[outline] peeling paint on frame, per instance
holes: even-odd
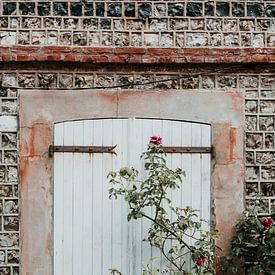
[[[239,217],[244,205],[244,143],[244,93],[236,90],[222,91],[215,93],[208,93],[203,90],[187,90],[183,92],[173,91],[109,91],[82,90],[76,91],[45,91],[37,90],[31,91],[19,90],[20,106],[19,112],[20,122],[20,161],[21,209],[21,246],[22,274],[36,275],[41,274],[48,275],[52,274],[53,262],[52,247],[53,219],[52,221],[53,201],[52,182],[53,164],[48,155],[48,147],[53,141],[53,124],[63,121],[111,117],[129,117],[133,116],[140,117],[172,119],[208,123],[212,125],[212,141],[215,148],[215,157],[213,161],[212,180],[212,191],[214,210],[213,218],[215,226],[222,234],[217,244],[225,250],[228,248],[233,229],[234,220]]]

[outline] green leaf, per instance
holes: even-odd
[[[132,214],[131,213],[127,215],[127,217],[128,223],[132,218]]]
[[[107,178],[111,177],[114,178],[116,177],[117,173],[113,171],[112,171],[108,173]]]

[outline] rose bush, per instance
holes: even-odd
[[[110,172],[108,176],[111,186],[109,190],[110,197],[115,198],[122,195],[129,206],[128,221],[135,219],[146,219],[151,222],[151,226],[145,239],[150,245],[159,249],[164,257],[170,264],[167,273],[172,274],[184,275],[191,274],[200,274],[211,275],[216,274],[214,266],[215,252],[215,244],[216,232],[204,231],[201,228],[203,221],[199,220],[197,216],[197,211],[189,207],[173,206],[171,201],[168,195],[172,189],[176,189],[180,187],[184,173],[180,168],[173,170],[167,167],[165,158],[165,154],[162,148],[162,139],[158,136],[151,136],[148,146],[147,151],[142,154],[141,158],[145,161],[144,168],[148,175],[146,179],[142,180],[138,180],[138,171],[133,168],[122,167],[118,172]],[[191,273],[184,269],[187,257],[193,261],[193,272]],[[150,269],[148,264],[148,269],[142,271],[144,275],[160,274],[158,269]]]
[[[258,217],[257,214],[252,211],[246,211],[243,216],[238,222],[236,226],[236,233],[232,240],[230,253],[224,259],[222,270],[226,272],[230,270],[234,273],[239,273],[240,269],[244,269],[245,273],[249,275],[275,275],[275,229],[273,220],[271,217],[263,218]]]

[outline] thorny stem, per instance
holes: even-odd
[[[161,203],[163,199],[164,194],[167,188],[164,190],[162,185],[160,184],[161,191],[161,195],[157,206],[156,205],[156,210],[155,219],[156,221],[159,212]]]
[[[173,259],[177,260],[177,259],[186,255],[190,252],[188,251],[186,252],[182,254],[181,254],[175,258]]]
[[[173,232],[168,228],[162,224],[158,222],[158,221],[143,213],[142,216],[150,220],[158,225],[162,228],[164,229],[176,238],[179,242],[180,243],[187,247],[191,252],[195,252],[196,251],[185,242],[176,234]]]
[[[179,268],[181,267],[179,266],[171,259],[167,256],[164,250],[164,247],[166,239],[165,239],[163,243],[162,244],[162,245],[161,249],[162,253],[167,260],[178,269],[181,271],[183,271]]]
[[[194,239],[195,240],[199,241],[201,239],[199,239],[195,237],[194,238],[194,234],[191,235],[185,232],[182,233],[188,237],[190,237]]]

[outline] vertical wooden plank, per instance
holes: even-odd
[[[126,203],[120,196],[116,200],[112,199],[112,241],[112,245],[111,249],[112,255],[112,264],[111,268],[115,268],[122,271],[122,266],[125,265],[125,262],[122,262],[122,258],[125,253],[122,249],[123,247],[123,241],[125,241],[125,236],[122,235],[123,231],[122,232],[122,227],[125,222],[126,218],[122,216],[123,208],[127,208]],[[122,160],[124,152],[123,151],[123,145],[126,140],[127,136],[123,135],[124,131],[123,130],[126,126],[126,119],[113,119],[113,144],[117,144],[116,150],[117,154],[116,156],[113,156],[113,171],[118,171],[123,165]],[[124,218],[124,223],[122,223],[122,218]]]
[[[204,230],[209,230],[210,228],[210,213],[211,191],[211,181],[210,183],[211,175],[210,177],[211,171],[210,172],[211,166],[211,155],[209,154],[202,154],[201,159],[201,188],[202,192],[201,197],[201,218],[207,222],[203,222],[202,226]],[[211,147],[211,129],[210,125],[203,125],[202,123],[201,128],[201,146]]]
[[[127,220],[128,208],[128,207],[127,203],[123,200],[121,204],[121,214],[120,218],[122,235],[122,266],[121,270],[122,274],[130,274],[129,258],[131,257],[130,245],[128,244],[130,243],[129,226],[130,226]],[[129,124],[128,120],[129,119],[125,120],[123,124],[121,136],[122,140],[122,158],[121,165],[119,168],[127,166],[129,166],[128,148],[129,136],[128,138],[129,132]]]
[[[128,264],[128,274],[130,275],[134,275],[134,265],[135,261],[134,259],[136,255],[135,256],[134,246],[135,232],[134,228],[133,221],[132,221],[128,223],[128,252],[129,250],[127,262]],[[134,158],[135,148],[134,138],[135,118],[129,118],[128,121],[127,149],[128,155],[127,162],[127,166],[131,168],[134,164],[133,162]]]
[[[172,123],[172,127],[171,131],[172,135],[171,140],[171,146],[182,146],[182,122],[174,121]],[[177,207],[181,208],[182,206],[181,190],[184,188],[183,183],[179,183],[180,187],[179,189],[172,190],[171,195],[172,205],[175,209]],[[182,158],[181,154],[177,153],[175,154],[171,154],[171,168],[174,170],[178,168],[184,169],[182,167]],[[176,214],[172,212],[172,217],[171,215],[173,222],[176,218]],[[175,242],[171,241],[173,246],[177,244],[176,240]]]
[[[101,180],[102,180],[102,154],[93,154],[93,165],[92,169],[94,172],[92,177],[93,185],[93,235],[93,275],[99,274],[103,274],[103,238],[104,238],[103,234],[103,230],[104,222],[102,218],[104,209],[103,210],[102,200],[103,188]],[[95,120],[93,130],[93,137],[94,145],[98,146],[102,145],[102,127],[103,120]]]
[[[62,275],[64,274],[63,269],[63,250],[64,252],[63,241],[64,237],[63,236],[64,229],[63,224],[64,226],[63,213],[63,205],[64,187],[63,172],[64,174],[63,168],[64,170],[63,161],[63,153],[55,153],[54,156],[54,274],[58,274]],[[54,145],[63,145],[63,124],[56,124],[54,127]]]
[[[191,202],[192,196],[191,198],[192,190],[192,183],[191,179],[192,171],[192,154],[182,154],[181,158],[182,162],[182,168],[185,173],[185,178],[184,176],[181,192],[181,204],[184,209],[187,206],[191,206]],[[192,124],[188,122],[182,122],[181,132],[182,140],[182,146],[191,146],[192,144]],[[185,262],[184,269],[190,271],[191,269],[191,264],[190,266],[191,259],[190,255],[187,255],[184,260]],[[191,244],[191,240],[187,235],[185,239],[188,244]],[[186,233],[190,234],[192,232],[190,231]]]
[[[83,157],[84,157],[82,153],[74,153],[73,160],[73,274],[82,274],[82,270],[83,264],[82,260],[83,246],[82,248],[83,242],[82,243],[83,234],[83,214],[82,216],[83,208],[83,194],[84,196],[83,189]],[[73,146],[83,145],[83,121],[75,121],[73,124]]]
[[[191,169],[192,169],[191,165],[191,161],[192,155],[190,154],[182,154],[182,168],[184,172],[185,170],[185,176],[183,181],[182,196],[182,207],[191,206],[191,194],[192,190],[191,179]],[[191,146],[192,144],[191,139],[192,141],[192,130],[191,123],[183,122],[182,123],[181,131],[182,141],[182,146]]]
[[[64,192],[63,210],[64,224],[64,246],[63,244],[64,250],[63,258],[64,270],[64,275],[68,274],[72,274],[73,270],[73,202],[73,153],[64,153]],[[73,145],[73,126],[72,122],[65,122],[64,125],[64,145]]]
[[[142,147],[142,140],[140,137],[140,133],[141,127],[139,119],[131,118],[129,120],[129,148],[128,146],[129,162],[130,166],[140,171],[142,169],[141,167],[140,156],[143,150]],[[142,264],[141,266],[142,261],[141,257],[142,241],[145,238],[142,236],[141,225],[141,220],[140,219],[136,220],[132,220],[129,225],[131,229],[131,236],[130,234],[131,242],[130,246],[132,251],[132,256],[130,261],[131,269],[130,274],[142,274]]]
[[[200,200],[201,192],[201,154],[192,154],[192,192],[191,196],[192,198],[191,204],[194,209],[200,210],[201,208]],[[192,123],[192,146],[197,147],[197,146],[201,146],[201,128],[199,124],[194,123],[193,125]]]
[[[142,224],[142,220],[140,219],[135,221],[134,220],[133,227],[134,225],[135,234],[134,245],[135,257],[135,261],[134,265],[135,267],[134,274],[142,274],[142,269],[143,271],[142,264],[143,261],[142,256],[142,250],[143,240],[145,236],[143,235]],[[142,126],[142,120],[140,119],[136,119],[135,121],[134,134],[134,145],[135,143],[133,157],[133,165],[138,171],[142,171],[144,168],[141,161],[140,157],[143,152],[144,152],[142,136],[143,129]],[[140,179],[140,174],[139,177]]]
[[[156,259],[154,260],[153,264],[153,268],[160,268],[161,271],[162,269],[162,254],[160,250],[158,248],[154,247],[152,249],[152,257]],[[155,135],[162,137],[162,120],[154,119],[152,121],[152,127],[150,136]],[[147,141],[148,143],[148,139],[147,137]]]
[[[112,244],[112,203],[109,197],[108,189],[109,186],[107,180],[107,175],[112,169],[112,154],[108,154],[104,153],[106,154],[102,154],[102,175],[101,179],[102,191],[102,209],[105,209],[102,213],[103,225],[102,231],[103,237],[103,274],[108,274],[109,270],[112,266],[112,248],[111,250]],[[105,119],[103,121],[102,138],[103,146],[108,146],[113,145],[113,139],[112,135],[113,121],[112,119]]]
[[[172,146],[172,121],[168,120],[163,120],[162,123],[162,133],[163,145],[166,146]],[[168,269],[172,267],[171,263],[168,261],[163,257],[162,258],[162,267],[164,270],[167,266]],[[172,163],[172,154],[167,154],[166,159],[166,163],[168,167],[171,167]],[[166,246],[168,250],[172,245],[172,243],[171,241],[167,241],[167,242]],[[172,212],[169,208],[165,207],[166,211],[170,214],[170,219],[172,216]],[[169,191],[168,197],[169,196],[171,199],[172,195],[172,191]]]
[[[192,167],[191,180],[192,187],[191,194],[191,207],[196,210],[200,210],[201,208],[201,158],[201,154],[192,154],[192,158],[191,163]],[[192,146],[197,147],[197,146],[201,146],[201,128],[199,124],[195,123],[193,123],[191,127],[192,127]],[[195,239],[191,239],[191,245],[195,244]],[[194,263],[190,260],[190,267],[191,269]],[[197,233],[193,236],[197,238],[199,237],[199,233]],[[198,213],[200,216],[200,212]]]
[[[199,125],[201,126],[201,146],[206,147],[211,146],[211,126],[209,125],[203,124]]]
[[[182,123],[177,121],[173,121],[175,122],[172,122],[172,126],[171,133],[172,133],[171,140],[171,146],[182,146],[182,132],[181,125]],[[171,200],[172,198],[172,203],[173,207],[181,207],[181,192],[182,186],[180,183],[180,189],[176,189],[172,192],[171,196],[172,194]],[[171,154],[171,168],[174,170],[178,168],[182,168],[182,165],[181,154],[175,153],[176,154]],[[175,214],[171,217],[176,218]]]
[[[143,119],[142,122],[142,132],[139,138],[142,140],[142,151],[146,151],[147,149],[148,143],[152,134],[152,121],[150,120]],[[143,263],[151,259],[152,259],[152,250],[149,243],[144,241],[142,244],[142,257]],[[142,224],[142,233],[143,237],[146,237],[149,229],[151,225],[151,222],[145,219],[143,219]],[[143,169],[140,173],[141,178],[144,179],[147,175],[147,174]],[[148,208],[144,210],[146,214],[151,215],[151,209]],[[143,164],[144,166],[144,161]]]
[[[92,237],[93,231],[92,233],[93,205],[93,196],[92,179],[92,175],[94,171],[92,171],[92,160],[93,154],[83,154],[83,203],[82,218],[83,222],[82,227],[83,225],[82,243],[83,251],[82,255],[83,269],[83,274],[92,274],[93,260],[92,241]],[[83,146],[91,146],[93,143],[93,120],[85,120],[83,123]]]

